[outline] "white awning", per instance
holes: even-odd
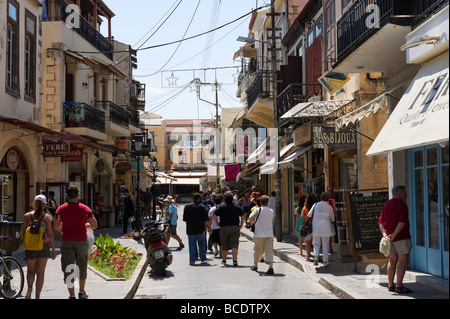
[[[449,51],[423,65],[410,86],[387,121],[383,128],[369,150],[366,156],[371,156],[385,154],[390,152],[408,149],[438,143],[443,147],[449,140]]]
[[[383,109],[387,101],[387,97],[389,96],[398,100],[399,99],[391,94],[402,87],[407,87],[412,81],[408,80],[399,85],[394,88],[384,92],[376,97],[371,101],[352,112],[336,120],[336,127],[338,131],[349,125],[360,121],[371,114],[375,114],[381,109]]]
[[[295,152],[279,163],[279,165],[287,165],[292,164],[292,162],[305,153],[314,147],[311,144],[310,146],[300,149]]]
[[[277,171],[278,167],[278,166],[275,162],[275,158],[272,159],[260,168],[260,174],[266,175],[270,175],[273,174]],[[280,152],[280,158],[282,158],[287,154],[294,148],[294,143],[291,143],[283,148]]]
[[[363,106],[352,112],[336,120],[336,126],[338,131],[350,124],[353,124],[372,114],[376,114],[379,110],[383,108],[386,102],[386,93],[384,93]]]
[[[354,100],[333,100],[331,101],[324,101],[312,102],[300,103],[284,114],[281,119],[297,118],[320,117],[325,117],[338,110],[350,103]]]

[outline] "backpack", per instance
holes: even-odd
[[[44,212],[39,221],[33,219],[32,224],[31,226],[27,227],[26,231],[24,235],[24,241],[23,248],[24,250],[35,251],[41,251],[43,248],[43,230],[41,226],[41,223],[44,218],[46,214]]]

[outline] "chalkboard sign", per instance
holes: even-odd
[[[379,227],[379,219],[381,211],[384,205],[389,199],[389,192],[380,191],[376,192],[357,191],[359,193],[348,193],[348,206],[350,214],[353,241],[355,252],[370,251],[379,251],[379,244],[382,237]]]

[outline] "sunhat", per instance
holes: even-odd
[[[173,203],[174,201],[172,197],[173,196],[168,196],[163,200],[166,201]]]

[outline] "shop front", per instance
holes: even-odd
[[[367,154],[369,156],[389,154],[393,168],[390,172],[390,186],[397,184],[403,179],[409,190],[408,204],[410,211],[411,232],[413,243],[411,262],[413,268],[447,279],[449,278],[449,146],[449,56],[447,43],[447,51],[425,62],[391,115]]]
[[[1,197],[0,206],[0,210],[2,215],[2,219],[6,221],[22,221],[24,215],[28,210],[28,200],[30,197],[30,177],[27,162],[23,154],[18,147],[11,147],[5,154],[3,158],[0,162],[0,193]]]

